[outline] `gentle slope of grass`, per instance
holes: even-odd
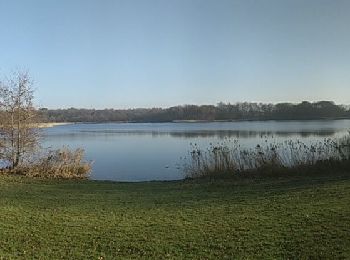
[[[99,182],[95,181],[68,181],[32,179],[21,177],[0,177],[0,258],[40,258],[44,259],[61,258],[71,259],[160,258],[192,258],[205,259],[226,258],[350,258],[350,174],[346,173],[329,175],[288,177],[278,178],[200,180],[169,182],[129,183]]]

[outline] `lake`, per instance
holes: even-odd
[[[171,180],[183,179],[184,175],[182,171],[184,160],[191,148],[191,144],[195,144],[204,149],[211,143],[221,143],[228,139],[238,139],[241,145],[245,147],[253,147],[266,140],[279,142],[289,139],[299,139],[306,143],[329,138],[336,138],[346,135],[350,129],[350,120],[313,120],[311,121],[255,121],[233,122],[185,123],[129,123],[77,124],[62,125],[44,129],[44,147],[58,148],[65,146],[72,148],[84,148],[87,159],[93,161],[93,171],[90,179],[101,180],[130,181]]]

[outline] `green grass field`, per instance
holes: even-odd
[[[315,176],[251,179],[196,180],[172,182],[123,183],[89,181],[58,181],[33,179],[18,177],[0,177],[0,258],[7,259],[29,258],[50,259],[62,258],[69,259],[105,259],[128,258],[174,259],[195,258],[199,259],[244,258],[294,258],[350,258],[350,173]]]

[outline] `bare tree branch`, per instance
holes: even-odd
[[[38,115],[33,103],[34,93],[32,86],[33,85],[28,72],[16,71],[11,78],[0,82],[0,154],[1,158],[9,163],[11,168],[15,168],[29,156],[29,153],[34,151],[39,145],[39,131],[36,126],[38,122]]]

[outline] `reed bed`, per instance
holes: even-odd
[[[233,140],[229,139],[216,144],[211,144],[206,149],[202,149],[196,144],[191,144],[191,148],[189,152],[189,156],[185,158],[184,171],[186,177],[193,178],[223,174],[232,174],[253,172],[257,173],[262,172],[281,172],[281,169],[299,169],[303,167],[309,167],[349,163],[350,159],[350,133],[348,136],[336,139],[326,138],[321,141],[306,143],[299,140],[288,140],[281,142],[277,142],[267,139],[263,140],[253,148],[244,148],[237,139]]]

